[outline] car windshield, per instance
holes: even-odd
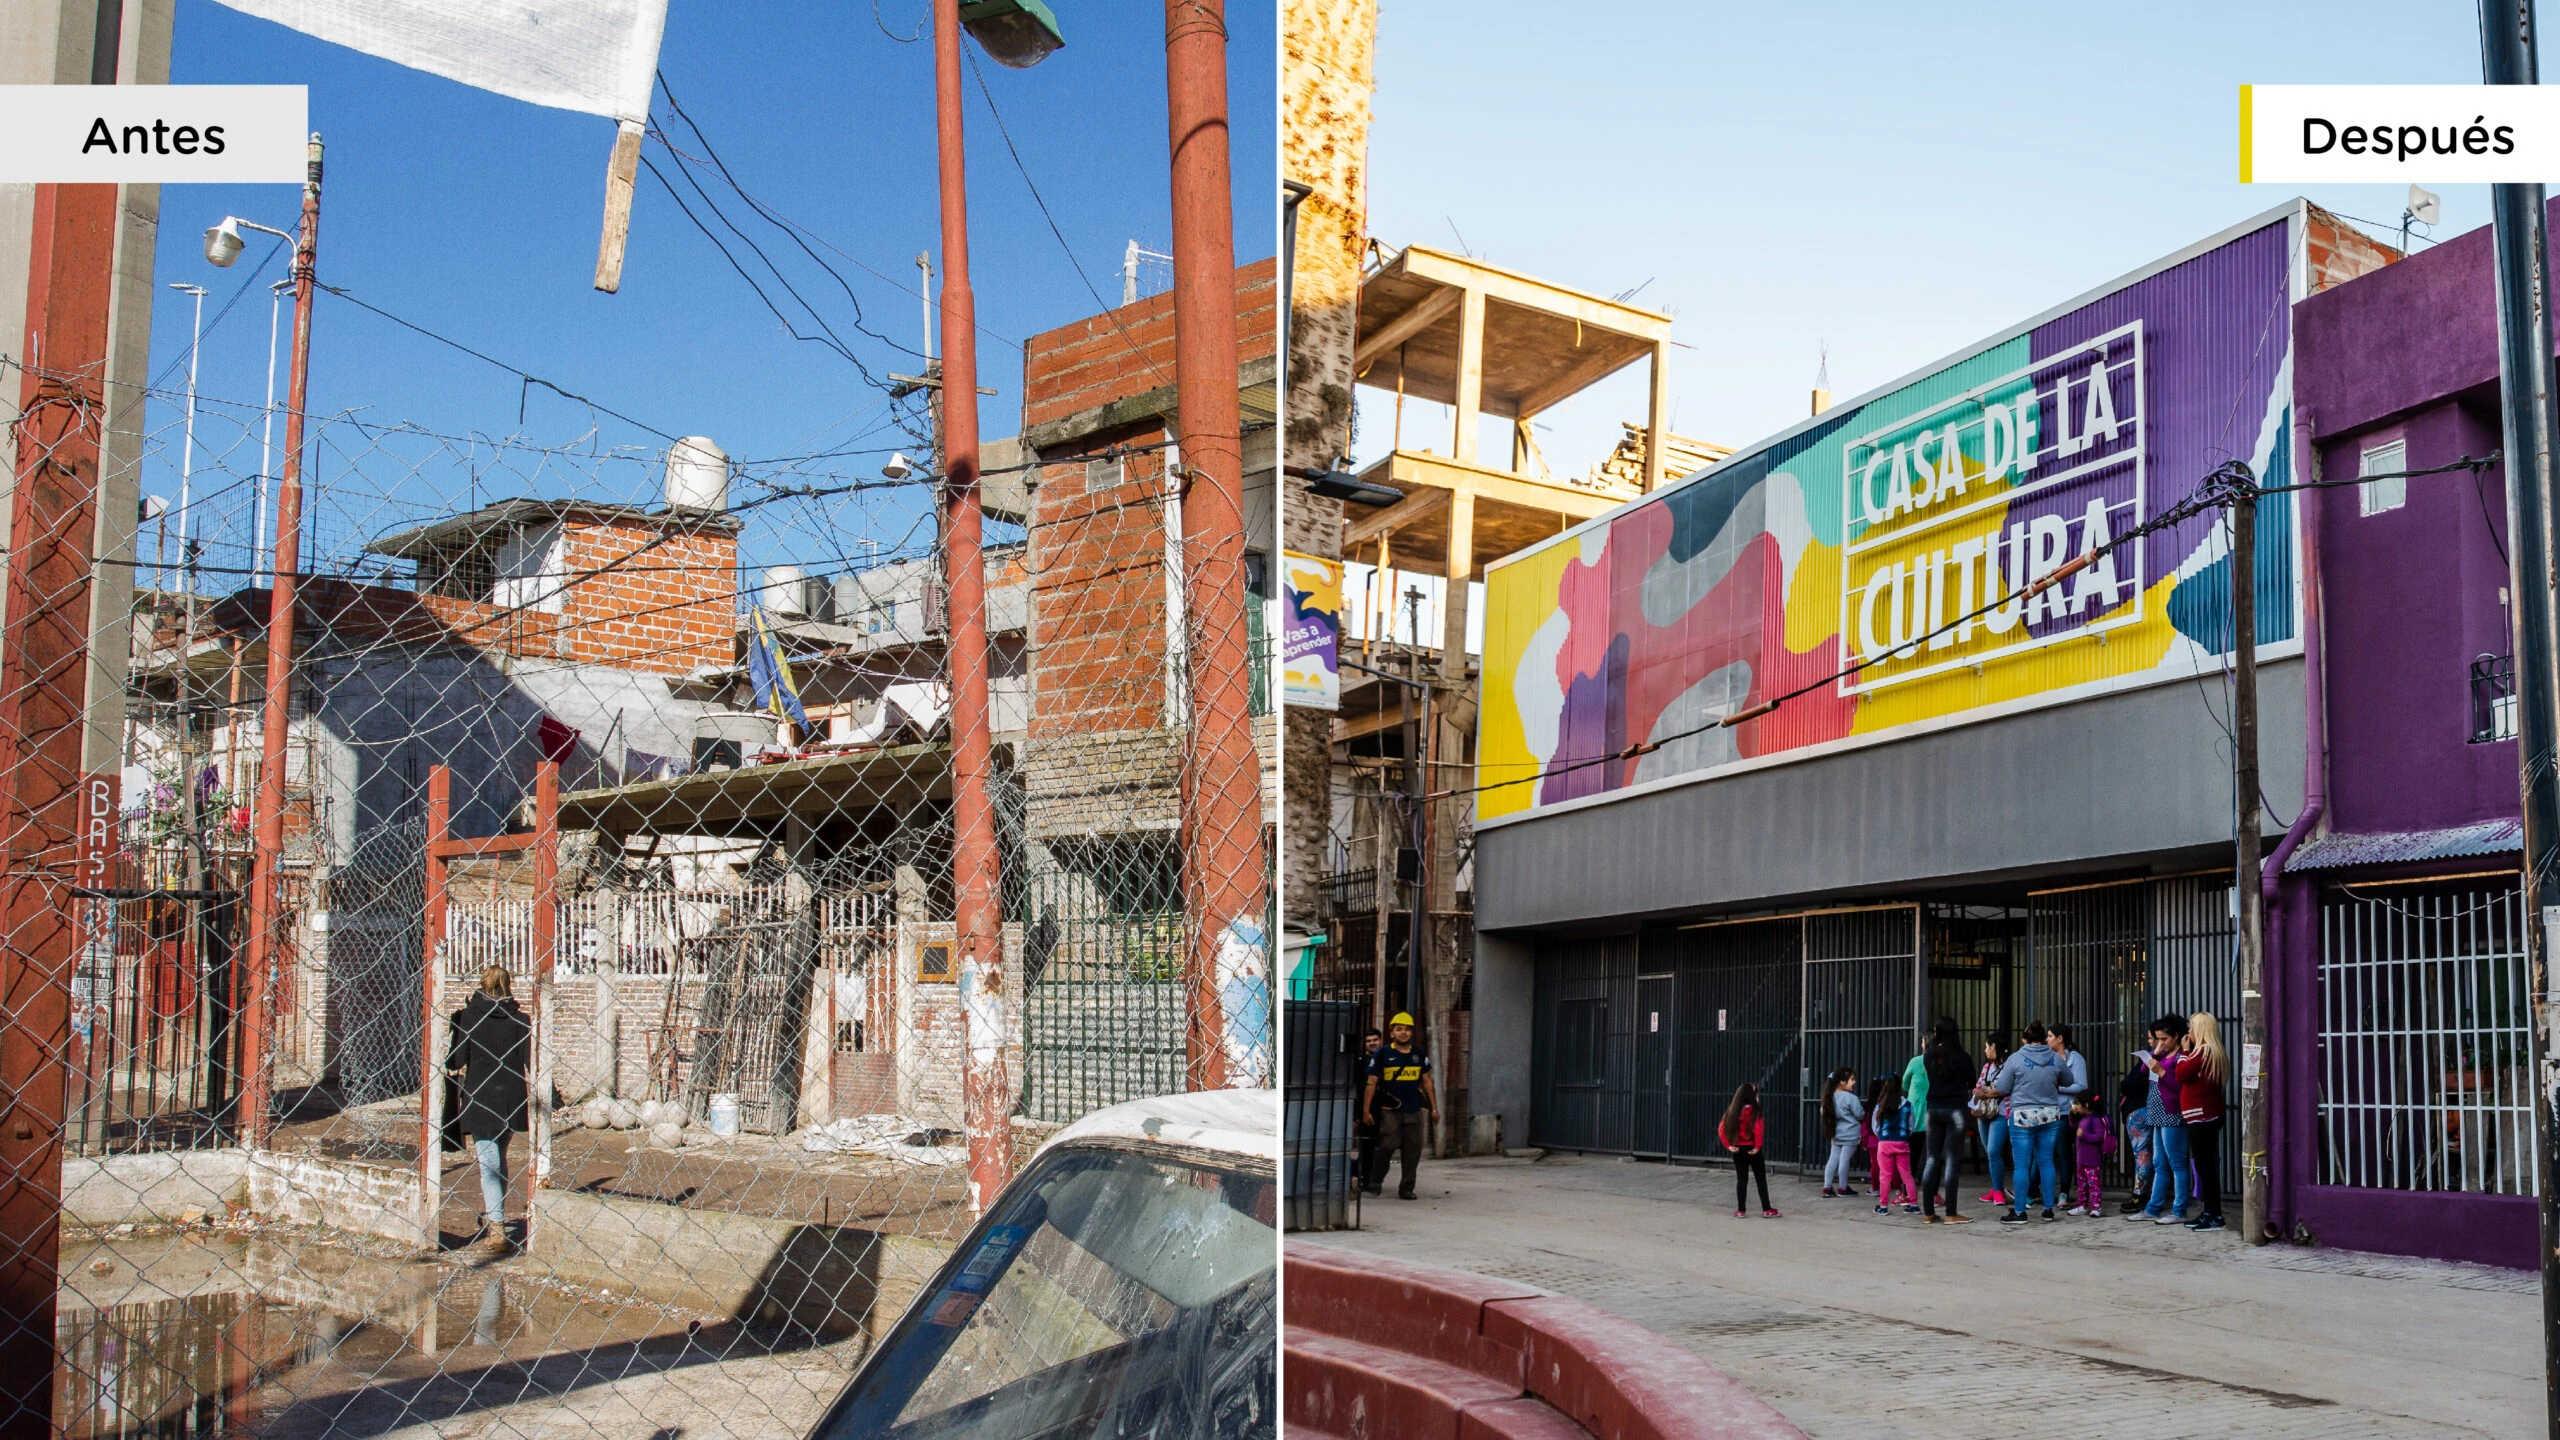
[[[822,1440],[959,1436],[1220,1436],[1270,1433],[1276,1387],[1276,1187],[1270,1174],[1150,1151],[1076,1147],[1053,1151],[1007,1189],[998,1208],[901,1320],[814,1433]]]

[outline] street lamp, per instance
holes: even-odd
[[[293,234],[232,216],[226,216],[218,225],[204,231],[204,254],[208,262],[217,268],[229,268],[235,263],[245,243],[239,231],[246,229],[273,236],[291,242],[297,239]]]
[[[958,8],[959,23],[976,39],[992,59],[1010,68],[1028,68],[1065,45],[1054,14],[1039,0],[969,0]]]

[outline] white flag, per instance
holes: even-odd
[[[665,20],[666,0],[220,0],[232,8],[383,59],[531,103],[606,116],[635,126],[646,122]]]

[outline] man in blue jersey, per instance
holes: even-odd
[[[1372,1196],[1381,1193],[1389,1158],[1401,1156],[1399,1199],[1415,1200],[1416,1168],[1428,1135],[1428,1123],[1438,1116],[1429,1058],[1413,1051],[1414,1023],[1411,1014],[1399,1012],[1387,1024],[1388,1043],[1368,1058],[1360,1115],[1361,1122],[1376,1125],[1378,1140],[1364,1178],[1364,1190]]]

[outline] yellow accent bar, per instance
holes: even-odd
[[[2252,85],[2242,84],[2239,88],[2239,180],[2243,185],[2253,183],[2253,106]]]

